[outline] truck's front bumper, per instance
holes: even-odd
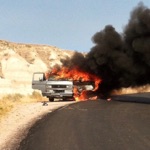
[[[58,98],[69,97],[73,97],[73,93],[42,93],[43,96],[49,97]]]

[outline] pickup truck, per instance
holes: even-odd
[[[48,97],[49,101],[53,102],[55,98],[63,100],[74,100],[74,88],[76,88],[80,94],[83,90],[93,90],[94,88],[94,82],[90,81],[92,82],[73,81],[73,80],[57,78],[55,76],[51,76],[47,79],[46,80],[45,73],[41,72],[35,72],[34,74],[33,72],[32,87],[34,89],[41,90],[42,95]]]

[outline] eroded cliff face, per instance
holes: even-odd
[[[1,40],[0,43],[0,94],[15,93],[28,94],[32,92],[31,84],[33,71],[34,72],[44,72],[51,69],[54,65],[58,64],[61,65],[61,59],[65,59],[66,57],[70,57],[72,56],[74,52],[73,51],[65,50],[52,46],[42,45],[26,44],[14,43]]]

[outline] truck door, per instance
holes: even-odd
[[[44,73],[35,73],[33,74],[32,83],[32,88],[35,89],[41,90],[43,93],[45,90],[46,82],[48,81],[45,80],[45,76]]]

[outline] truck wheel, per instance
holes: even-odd
[[[67,101],[67,98],[64,98],[61,100],[66,101]]]
[[[50,98],[49,96],[49,101],[52,102],[54,101],[54,98]]]

